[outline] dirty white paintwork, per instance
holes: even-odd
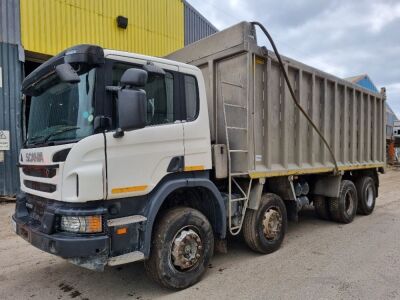
[[[113,132],[106,133],[107,145],[107,166],[108,182],[106,183],[106,172],[103,134],[98,134],[87,137],[74,144],[27,149],[21,149],[20,164],[29,164],[22,160],[29,153],[35,155],[39,152],[43,155],[43,162],[28,162],[34,165],[53,165],[52,158],[55,153],[66,148],[72,148],[65,162],[57,163],[59,167],[56,172],[56,176],[52,178],[31,177],[26,175],[20,169],[21,190],[34,195],[56,200],[70,202],[84,202],[105,199],[114,199],[148,194],[152,191],[167,173],[168,166],[172,158],[178,156],[185,156],[185,168],[195,167],[205,169],[211,169],[211,147],[208,114],[204,83],[201,71],[196,67],[168,60],[124,52],[105,50],[105,58],[144,65],[148,61],[152,61],[166,70],[178,71],[195,76],[198,82],[200,102],[199,103],[200,111],[197,119],[190,122],[176,122],[172,124],[164,124],[126,132],[122,138],[113,138]],[[55,193],[47,193],[27,188],[24,184],[24,180],[28,180],[53,184],[57,186]]]

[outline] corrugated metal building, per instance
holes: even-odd
[[[25,49],[32,52],[53,55],[72,45],[82,43],[97,44],[103,47],[132,52],[145,53],[149,55],[160,56],[184,46],[184,33],[183,2],[179,0],[117,0],[68,0],[60,1],[38,0],[21,0],[21,32],[23,45]],[[116,17],[121,16],[128,18],[128,23],[125,29],[117,26]]]
[[[358,85],[363,87],[367,89],[378,93],[379,92],[377,88],[370,78],[367,74],[362,74],[360,75],[359,75],[347,78],[345,79],[347,80]]]
[[[185,24],[185,30],[184,39],[185,45],[190,44],[199,40],[215,33],[219,31],[210,23],[193,7],[189,3],[185,2],[184,18]]]
[[[217,32],[217,29],[186,1],[178,0],[73,0],[54,1],[50,0],[21,0],[21,28],[22,42],[25,49],[30,52],[53,55],[72,45],[83,43],[97,44],[104,47],[156,56],[163,56],[193,42]],[[117,27],[116,16],[122,16],[128,19],[127,28]]]
[[[386,105],[386,117],[387,135],[388,137],[386,138],[392,138],[393,134],[394,127],[394,123],[399,120],[394,112],[389,105]]]
[[[24,0],[0,0],[0,148],[2,137],[10,137],[10,150],[0,150],[0,195],[13,195],[18,191],[19,185],[18,170],[16,166],[19,151],[22,141],[23,114],[21,110],[21,97],[20,88],[23,77],[28,74],[42,62],[57,53],[70,46],[83,43],[95,44],[108,48],[157,56],[163,56],[180,48],[216,32],[218,30],[189,4],[183,0]],[[127,26],[118,26],[117,19],[118,15],[127,19]]]
[[[379,92],[377,88],[373,82],[367,74],[362,74],[360,75],[359,75],[347,78],[345,79],[347,80],[358,85],[375,92]],[[386,102],[386,139],[388,140],[392,140],[393,138],[393,128],[394,122],[398,120],[397,116],[395,114],[388,104]]]
[[[18,150],[21,145],[21,129],[20,125],[21,113],[21,97],[20,88],[23,75],[23,65],[19,58],[21,49],[20,44],[19,15],[19,1],[15,0],[1,0],[0,3],[0,140],[0,195],[9,195],[15,193],[19,184],[18,172],[16,165],[18,158]]]

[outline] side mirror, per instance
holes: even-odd
[[[55,69],[57,75],[60,79],[63,82],[72,83],[76,83],[80,82],[80,77],[70,64],[66,63],[58,65],[57,65]]]
[[[147,71],[140,69],[134,68],[130,68],[125,71],[122,76],[120,80],[120,85],[123,86],[129,86],[138,88],[143,87],[144,87],[147,82],[148,76],[148,75]]]
[[[119,128],[114,136],[115,137],[119,137],[123,136],[123,131],[126,131],[143,128],[146,126],[146,114],[147,102],[146,91],[139,89],[122,89],[118,91],[118,103],[117,101],[118,112]]]

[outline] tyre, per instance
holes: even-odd
[[[348,180],[343,180],[340,185],[340,190],[338,198],[329,198],[329,209],[332,220],[346,224],[352,222],[356,214],[357,210],[358,203],[357,196],[357,191],[355,186],[353,182]]]
[[[357,190],[358,200],[358,206],[357,213],[364,215],[368,215],[372,213],[374,209],[376,200],[376,186],[374,181],[370,176],[365,176],[358,179],[355,184]]]
[[[200,212],[194,209],[186,207],[177,207],[169,210],[159,219],[153,232],[153,236],[152,245],[149,258],[145,263],[145,268],[149,276],[158,283],[165,287],[173,289],[184,289],[198,282],[207,269],[209,263],[213,255],[214,247],[214,238],[212,228],[207,218]]]
[[[314,195],[313,199],[313,203],[315,210],[316,215],[321,219],[326,220],[330,220],[329,203],[327,198],[323,196],[318,195]]]
[[[259,208],[258,210],[247,210],[244,220],[243,227],[243,234],[246,244],[255,251],[266,254],[276,251],[280,247],[285,235],[287,227],[287,217],[286,208],[281,198],[275,194],[267,193],[262,196]]]

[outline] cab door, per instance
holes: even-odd
[[[184,115],[184,121],[183,125],[184,135],[185,161],[185,171],[198,171],[207,170],[212,168],[211,153],[211,145],[208,110],[203,77],[198,69],[184,67],[180,67],[181,77],[181,92],[183,101]]]
[[[148,82],[145,87],[147,98],[147,124],[145,128],[125,132],[123,137],[115,138],[113,132],[106,133],[107,173],[107,198],[111,199],[143,195],[149,193],[160,181],[167,174],[177,170],[175,164],[179,168],[179,163],[183,161],[184,154],[183,133],[183,124],[181,118],[178,89],[179,84],[176,71],[169,69],[164,69],[166,73],[165,77],[155,76],[149,73]],[[117,83],[125,70],[135,66],[130,63],[114,63],[112,70],[113,86]]]

